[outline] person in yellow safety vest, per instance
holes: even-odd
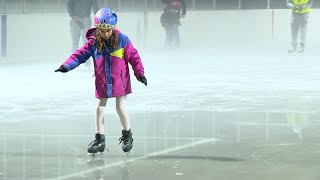
[[[287,115],[288,124],[292,127],[293,132],[297,134],[299,139],[302,140],[302,131],[303,127],[307,125],[309,123],[310,119],[310,117],[311,113],[305,112],[297,112],[291,111],[293,112],[289,112]]]
[[[301,53],[304,52],[306,37],[308,18],[309,20],[309,13],[313,3],[313,0],[287,0],[287,5],[291,10],[292,8],[291,28],[291,35],[292,39],[291,46],[288,51],[290,53],[296,52],[297,51]],[[297,41],[298,33],[300,33],[300,40],[299,47]]]

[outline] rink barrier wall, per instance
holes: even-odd
[[[184,48],[244,48],[248,49],[252,48],[268,46],[279,46],[287,48],[290,38],[290,30],[291,12],[287,9],[278,10],[237,10],[201,11],[188,11],[186,17],[181,20],[180,34],[181,38],[181,46]],[[70,16],[66,13],[60,14],[11,14],[7,15],[7,57],[42,58],[63,57],[71,52],[70,24]],[[133,43],[139,50],[160,49],[164,46],[165,33],[160,24],[160,18],[161,12],[148,12],[146,17],[143,12],[139,13],[133,12],[118,12],[119,20],[118,26],[121,31],[129,36]],[[318,47],[320,38],[319,36],[320,28],[319,24],[320,14],[320,9],[312,9],[308,27],[307,46],[313,46]],[[148,26],[145,26],[145,21],[147,21]]]

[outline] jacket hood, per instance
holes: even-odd
[[[86,34],[86,36],[87,40],[92,39],[96,38],[95,37],[96,31],[97,28],[92,28],[88,30]]]

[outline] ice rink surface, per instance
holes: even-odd
[[[156,180],[160,179],[207,180],[217,179],[256,180],[282,179],[299,180],[320,180],[319,166],[320,144],[319,137],[320,117],[320,77],[319,54],[316,50],[311,53],[289,55],[284,52],[273,55],[260,53],[249,54],[215,49],[177,49],[168,51],[149,51],[141,54],[148,81],[147,88],[132,76],[133,93],[128,96],[127,100],[134,140],[134,146],[129,156],[123,153],[118,143],[121,133],[121,126],[116,114],[114,98],[109,100],[106,111],[106,124],[107,146],[110,152],[106,152],[102,155],[88,156],[86,152],[87,145],[93,140],[95,112],[94,83],[93,71],[85,69],[83,65],[66,74],[53,72],[65,59],[57,59],[26,61],[18,58],[15,62],[1,61],[0,77],[0,179],[87,179]]]

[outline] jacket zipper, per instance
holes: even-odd
[[[122,69],[121,72],[121,76],[120,74],[122,83],[123,89],[124,87],[125,89],[124,84],[122,73]]]

